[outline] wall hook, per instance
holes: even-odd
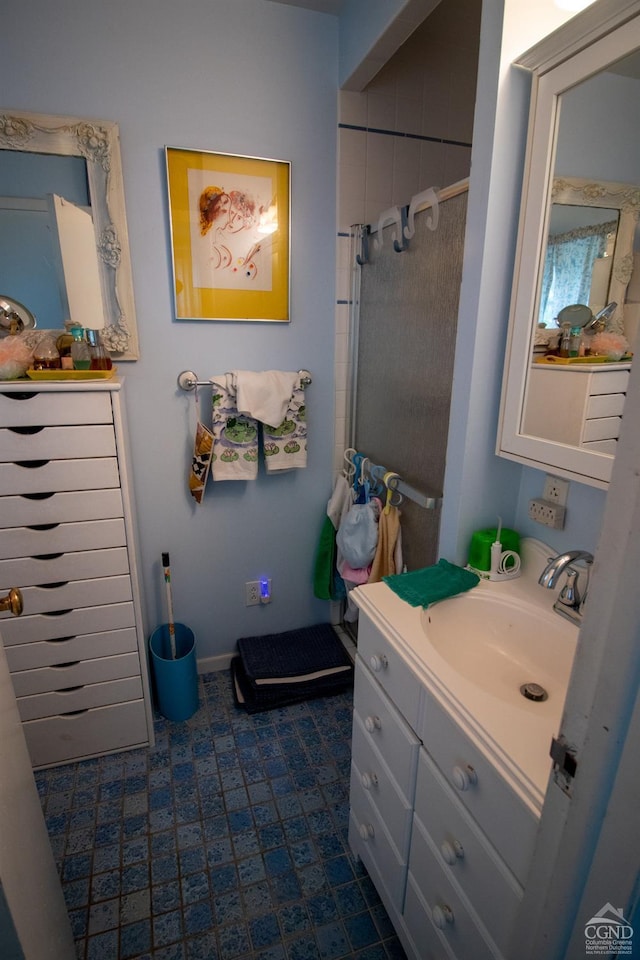
[[[381,250],[383,243],[383,230],[386,225],[395,225],[398,231],[391,236],[395,243],[396,237],[400,234],[402,227],[402,216],[399,208],[395,206],[381,213],[378,220],[377,231],[377,235],[374,241],[374,246],[376,250]]]
[[[401,220],[400,243],[394,233],[393,240],[393,246],[395,251],[399,253],[407,249],[409,239],[406,232],[407,228],[407,222],[409,206],[402,207],[400,212],[401,216]]]
[[[408,240],[414,237],[415,231],[415,215],[428,205],[432,211],[431,215],[427,217],[426,224],[429,230],[434,231],[437,227],[439,219],[439,203],[437,195],[437,188],[431,187],[413,196],[409,204],[407,222],[403,228],[404,235]]]
[[[361,253],[356,254],[356,261],[360,267],[369,262],[369,240],[370,230],[369,225],[364,225],[362,229],[361,244]]]

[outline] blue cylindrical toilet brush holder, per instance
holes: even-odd
[[[180,623],[174,623],[175,658],[172,657],[170,627],[168,623],[164,623],[153,631],[149,643],[155,698],[158,710],[167,719],[173,721],[181,721],[189,719],[199,707],[195,635],[190,628]]]

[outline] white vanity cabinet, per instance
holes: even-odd
[[[0,591],[19,586],[25,603],[22,617],[2,616],[1,629],[14,688],[33,767],[43,767],[147,744],[154,739],[143,619],[137,569],[132,495],[129,483],[120,381],[77,382],[8,382],[0,385]]]
[[[628,363],[610,364],[560,365],[556,367],[533,363],[530,370],[527,391],[527,400],[523,424],[525,434],[604,453],[615,454],[625,400],[630,368]]]
[[[468,733],[447,711],[412,664],[382,618],[376,622],[361,609],[355,682],[349,843],[353,852],[362,859],[387,909],[408,956],[414,960],[475,960],[507,958],[539,821]]]

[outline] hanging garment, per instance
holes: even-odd
[[[346,563],[353,569],[367,568],[372,562],[375,556],[378,542],[378,525],[377,520],[380,507],[379,501],[373,500],[363,504],[354,503],[343,519],[337,533],[337,545]]]
[[[378,543],[368,582],[372,583],[381,581],[383,577],[402,572],[402,562],[400,542],[400,514],[396,506],[390,505],[383,509],[380,515],[378,525]],[[397,555],[400,546],[400,556]]]
[[[351,506],[352,500],[351,486],[342,474],[337,477],[333,492],[327,504],[326,513],[321,529],[314,566],[314,594],[317,598],[334,601],[343,599],[346,593],[343,581],[338,572],[339,553],[336,542],[336,533],[342,519]]]
[[[213,452],[211,470],[214,481],[225,480],[248,480],[257,478],[258,466],[258,421],[238,412],[235,376],[231,373],[211,377],[213,385],[212,411]]]

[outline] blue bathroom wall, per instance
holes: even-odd
[[[63,0],[53,5],[43,0],[6,0],[3,5],[5,51],[2,108],[112,120],[119,123],[141,360],[119,366],[124,377],[140,538],[140,564],[145,588],[149,630],[165,619],[161,551],[170,551],[175,618],[195,630],[201,660],[232,651],[237,637],[287,629],[328,619],[328,605],[313,598],[312,579],[315,548],[332,481],[334,394],[335,198],[337,107],[337,18],[259,0],[135,0],[89,1]],[[174,321],[164,156],[165,145],[287,160],[292,164],[291,324]],[[186,483],[196,419],[195,398],[176,389],[179,371],[192,368],[202,379],[232,369],[298,369],[306,367],[314,377],[308,392],[309,468],[274,477],[261,474],[256,482],[211,483],[200,507],[188,495]],[[244,583],[264,575],[272,578],[273,600],[270,606],[246,607]],[[207,420],[206,391],[202,391],[202,417]]]
[[[441,530],[440,555],[465,563],[471,534],[478,527],[495,524],[497,515],[524,535],[534,536],[554,547],[596,549],[606,492],[572,481],[565,530],[555,532],[528,519],[528,500],[543,494],[544,473],[495,456],[495,449],[524,163],[531,80],[526,72],[511,66],[512,61],[572,16],[556,7],[553,0],[527,4],[519,0],[489,0],[483,4],[483,12],[466,241],[456,355]]]

